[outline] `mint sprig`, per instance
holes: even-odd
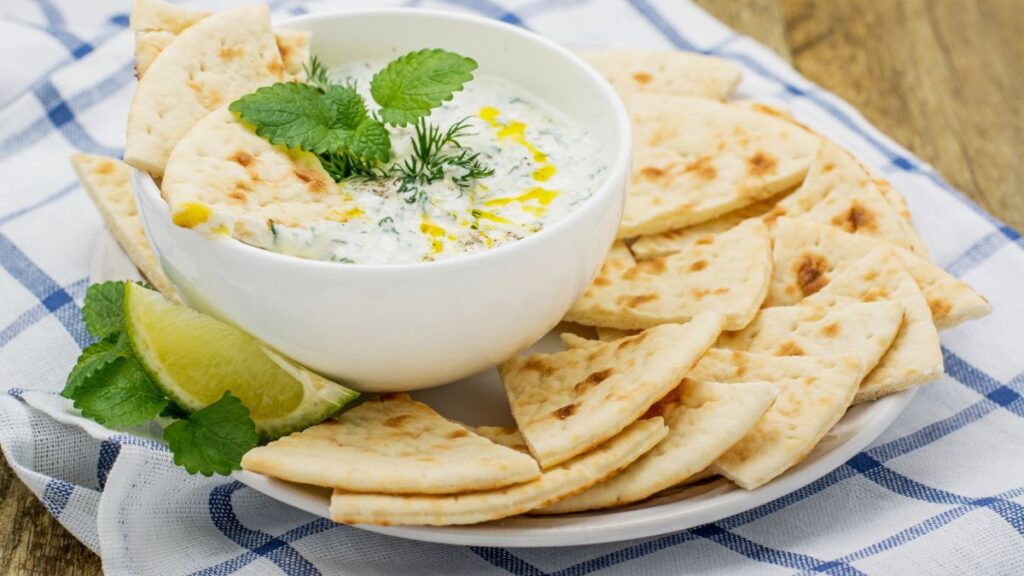
[[[453,97],[454,93],[462,90],[464,85],[473,79],[472,72],[478,67],[474,60],[454,53],[438,49],[425,49],[407,54],[391,62],[374,76],[371,83],[371,93],[375,101],[381,106],[380,117],[389,125],[404,126],[430,114],[432,110]]]
[[[62,395],[71,400],[84,416],[108,427],[119,428],[134,426],[156,418],[172,418],[177,420],[165,428],[164,437],[174,455],[174,459],[191,473],[212,474],[227,474],[240,467],[241,456],[258,443],[255,425],[241,401],[229,394],[207,407],[190,414],[173,403],[155,383],[136,358],[126,333],[124,302],[125,282],[108,282],[90,286],[86,295],[83,315],[88,331],[98,340],[83,350],[69,375]]]
[[[208,477],[214,473],[225,475],[238,468],[242,457],[246,452],[257,445],[258,437],[255,425],[249,416],[249,411],[237,397],[226,392],[221,399],[190,415],[187,420],[179,420],[169,425],[164,431],[164,438],[173,454],[174,462],[192,474],[200,473]]]

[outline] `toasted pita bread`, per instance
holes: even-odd
[[[876,248],[893,246],[889,243],[873,238],[848,234],[834,227],[817,224],[800,219],[780,218],[772,228],[774,265],[771,286],[764,306],[776,306],[793,304],[825,287],[831,279]],[[935,324],[940,329],[949,328],[965,321],[984,316],[991,312],[991,307],[986,300],[965,283],[953,277],[936,265],[906,250],[894,247],[894,251],[906,270],[917,282],[927,301]]]
[[[668,256],[685,250],[702,243],[707,243],[717,235],[726,232],[748,219],[760,217],[772,210],[778,201],[793,191],[787,190],[779,195],[745,206],[703,223],[688,227],[651,235],[641,236],[629,246],[636,259],[643,260]]]
[[[805,220],[838,227],[846,232],[857,235],[864,235],[887,241],[922,256],[928,255],[920,239],[900,214],[899,208],[890,203],[879,189],[869,171],[846,151],[827,140],[823,140],[808,174],[802,185],[797,191],[780,201],[776,207],[767,214],[766,219],[773,220],[781,216],[799,217]]]
[[[741,487],[750,490],[765,484],[801,461],[842,417],[851,403],[862,375],[860,359],[853,355],[831,356],[779,357],[712,348],[691,372],[692,378],[725,382],[767,381],[775,385],[779,393],[773,405],[750,432],[718,459],[712,468]]]
[[[902,303],[890,301],[860,302],[835,307],[815,306],[797,306],[768,308],[762,309],[748,327],[741,331],[724,333],[716,344],[718,348],[762,353],[777,356],[806,356],[845,354],[856,355],[863,364],[862,377],[867,375],[877,364],[893,342],[902,324],[904,313]]]
[[[650,92],[681,95],[716,100],[726,100],[741,79],[741,68],[730,62],[722,59],[686,52],[674,51],[609,50],[584,52],[580,55],[604,76],[627,103],[633,94],[640,92]]]
[[[944,373],[943,360],[938,333],[933,323],[927,303],[917,285],[904,269],[899,259],[889,248],[878,248],[837,276],[821,291],[802,301],[799,305],[836,306],[861,301],[889,300],[901,303],[905,312],[902,325],[893,343],[859,387],[854,404],[879,398],[938,378]]]
[[[129,112],[125,159],[127,163],[158,177],[162,175],[171,151],[182,137],[199,121],[213,111],[258,88],[284,79],[284,67],[270,26],[269,11],[265,5],[251,5],[207,16],[185,29],[159,53],[139,82]]]
[[[723,326],[723,316],[705,312],[686,325],[672,324],[663,325],[614,343],[550,354],[538,354],[509,360],[500,366],[500,373],[505,386],[513,416],[531,451],[543,468],[547,469],[584,452],[617,434],[673,389],[693,365],[716,339]]]
[[[177,299],[176,290],[163,271],[149,243],[138,214],[130,180],[130,170],[127,165],[115,159],[89,154],[74,154],[71,158],[73,166],[84,189],[97,208],[107,227],[131,260],[150,284],[170,299]]]
[[[752,219],[717,236],[713,236],[683,252],[634,264],[625,246],[619,243],[593,283],[567,314],[565,319],[582,324],[623,329],[642,329],[665,323],[686,321],[703,311],[714,311],[726,316],[726,328],[732,330],[742,328],[751,320],[764,299],[771,274],[771,245],[767,229],[760,220]]]
[[[778,391],[772,383],[719,383],[685,379],[676,389],[652,408],[664,417],[669,430],[666,438],[621,473],[581,493],[540,511],[544,513],[563,513],[612,507],[640,501],[658,492],[679,484],[702,472],[739,441],[756,425],[775,400]]]
[[[499,489],[448,495],[397,495],[352,493],[336,490],[331,499],[331,516],[334,521],[348,524],[405,525],[447,525],[470,524],[508,517],[546,506],[579,492],[615,474],[652,448],[665,437],[668,431],[660,417],[634,422],[617,436],[588,452],[545,471],[539,479]],[[482,427],[477,432],[499,444],[525,452],[526,448],[520,435],[513,429]],[[465,464],[470,465],[472,460],[467,459]]]
[[[659,233],[700,223],[792,188],[803,180],[818,146],[819,138],[794,124],[760,112],[701,99],[659,94],[635,94],[630,104],[635,146],[634,165],[622,223],[619,234],[621,238]]]
[[[314,154],[275,147],[238,121],[225,107],[206,117],[184,136],[171,155],[162,184],[162,190],[176,224],[208,232],[227,234],[254,246],[271,249],[275,246],[274,230],[278,227],[299,227],[312,222],[342,218],[357,205],[350,197],[342,193]]]
[[[130,28],[135,34],[136,77],[141,79],[155,59],[182,31],[211,14],[207,12],[189,9],[164,2],[160,0],[134,0],[131,13]],[[275,32],[275,38],[284,67],[286,79],[301,80],[305,78],[303,65],[309,60],[309,49],[310,33],[302,31],[283,29]]]
[[[389,493],[445,494],[477,490],[490,490],[539,478],[540,472],[535,461],[527,455],[494,443],[444,418],[425,405],[414,401],[404,394],[391,394],[373,398],[335,418],[249,451],[242,459],[243,469],[290,481],[357,492]]]

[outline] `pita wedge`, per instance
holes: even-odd
[[[665,437],[668,431],[660,417],[634,422],[615,437],[592,450],[547,470],[538,479],[500,489],[447,495],[402,495],[351,493],[336,489],[331,500],[331,516],[334,521],[348,524],[403,525],[448,525],[471,524],[508,517],[544,507],[581,491],[617,473],[655,446]],[[521,452],[527,452],[521,436],[514,429],[482,427],[476,430],[482,436]],[[465,463],[469,466],[473,461],[466,458]]]
[[[129,110],[125,162],[158,177],[162,175],[171,151],[182,137],[200,120],[211,112],[258,88],[284,79],[284,67],[270,25],[269,11],[265,5],[252,5],[210,15],[183,30],[154,60],[140,80]]]
[[[119,160],[91,154],[75,154],[71,156],[73,166],[84,189],[97,208],[107,227],[125,252],[150,284],[167,297],[173,299],[177,298],[174,286],[164,273],[149,243],[137,210],[131,185],[129,167]]]
[[[702,99],[660,94],[640,94],[633,95],[630,106],[635,146],[633,169],[619,236],[623,238],[657,233],[701,223],[741,207],[770,197],[799,184],[805,176],[819,144],[819,137],[790,122],[752,110]]]
[[[685,379],[677,388],[652,408],[664,417],[669,431],[664,440],[619,474],[581,493],[540,511],[544,513],[562,513],[611,507],[640,501],[656,493],[684,482],[703,471],[752,430],[775,400],[777,393],[776,387],[769,382],[723,383]]]
[[[351,198],[342,193],[314,154],[273,146],[238,121],[225,107],[207,116],[184,136],[170,157],[162,184],[162,192],[170,207],[173,221],[180,226],[227,234],[255,246],[274,249],[274,227],[290,227],[321,220],[344,220],[357,206]]]
[[[335,418],[249,451],[242,459],[242,468],[290,481],[357,492],[439,494],[492,489],[537,479],[540,475],[536,462],[527,455],[497,444],[441,416],[425,405],[414,401],[404,394],[391,394],[373,398]]]
[[[626,247],[618,243],[594,282],[566,315],[566,320],[582,324],[622,329],[642,329],[665,323],[686,321],[704,311],[718,312],[726,317],[726,329],[733,330],[741,328],[750,322],[765,298],[771,274],[771,242],[766,226],[759,220],[753,219],[695,245],[691,249],[662,258],[656,258],[634,263]]]
[[[787,191],[770,198],[745,206],[703,223],[688,227],[652,235],[641,236],[630,245],[631,252],[639,260],[644,260],[671,255],[688,249],[696,245],[706,244],[717,235],[725,232],[751,218],[759,218],[773,209],[779,200],[792,191]]]
[[[585,52],[580,55],[604,76],[627,102],[633,94],[640,92],[651,92],[681,95],[716,100],[726,100],[740,81],[742,71],[737,65],[722,59],[680,51],[644,51],[611,50]]]
[[[569,350],[553,354],[538,354],[515,358],[502,364],[499,369],[508,396],[512,414],[532,453],[544,470],[589,450],[617,434],[677,386],[685,374],[718,337],[723,325],[722,315],[706,312],[685,325],[666,324],[614,343],[605,343],[589,348]]]
[[[802,301],[799,305],[836,306],[861,301],[889,300],[901,303],[904,309],[903,322],[895,339],[878,364],[862,382],[854,400],[854,404],[879,398],[936,379],[944,373],[943,362],[938,333],[932,321],[930,310],[918,286],[904,269],[899,259],[890,249],[880,248],[873,251],[836,277],[821,291]]]
[[[752,323],[741,331],[724,333],[715,347],[781,356],[807,356],[849,354],[857,356],[862,364],[861,377],[866,376],[878,363],[895,339],[903,321],[904,311],[901,303],[892,301],[858,302],[835,307],[817,306],[797,306],[766,308],[761,310]]]
[[[182,31],[211,14],[210,12],[193,10],[164,2],[160,0],[134,0],[131,12],[130,27],[135,33],[136,78],[142,78],[154,60]],[[275,32],[275,38],[284,68],[286,79],[304,79],[304,64],[309,60],[309,49],[310,33],[303,31],[282,29]]]
[[[741,487],[750,490],[765,484],[801,461],[835,425],[845,413],[853,398],[862,375],[859,358],[851,355],[792,357],[778,357],[712,348],[691,372],[691,378],[724,382],[772,382],[779,390],[774,403],[752,430],[717,460],[712,468]]]
[[[805,220],[837,227],[848,233],[873,237],[887,241],[923,257],[927,257],[927,252],[921,240],[900,213],[900,209],[893,205],[880,190],[870,172],[846,151],[827,140],[823,140],[808,174],[801,187],[795,192],[782,200],[766,217],[770,220],[783,216],[799,217]],[[897,194],[890,189],[890,194]]]
[[[907,271],[918,284],[928,303],[934,322],[939,329],[949,328],[965,321],[984,316],[991,312],[991,307],[986,300],[965,283],[955,278],[933,263],[910,252],[878,239],[850,234],[834,227],[817,224],[800,219],[780,218],[773,227],[773,277],[765,306],[777,306],[795,303],[825,287],[834,277],[876,248],[891,246]]]

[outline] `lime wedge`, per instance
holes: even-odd
[[[291,362],[241,330],[184,306],[170,302],[158,293],[133,283],[127,283],[125,295],[125,325],[131,346],[140,362],[164,393],[185,411],[194,412],[220,399],[226,390],[239,398],[249,410],[262,439],[266,441],[303,429],[327,418],[358,397],[359,393],[315,374]]]

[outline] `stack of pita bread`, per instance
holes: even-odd
[[[741,78],[738,67],[714,58],[674,52],[598,52],[584,56],[608,78],[630,108],[635,132],[635,161],[620,236],[594,282],[565,318],[584,327],[562,335],[566,351],[514,358],[499,366],[517,428],[469,427],[447,419],[404,394],[374,397],[339,416],[248,452],[241,465],[247,470],[332,489],[331,517],[342,523],[431,525],[472,524],[525,513],[556,514],[628,505],[681,485],[720,476],[745,489],[757,489],[802,461],[854,404],[878,399],[934,379],[944,373],[937,331],[989,313],[990,307],[979,294],[935,265],[913,227],[903,197],[843,150],[770,105],[726,101]],[[163,184],[200,196],[215,180],[236,136],[224,104],[263,85],[300,77],[308,52],[309,35],[272,30],[265,7],[253,6],[215,14],[186,10],[155,0],[136,0],[132,16],[140,81],[130,114],[126,162],[163,179]],[[127,165],[113,159],[77,154],[72,163],[111,231],[149,281],[170,298],[176,295],[145,238],[130,188]],[[257,164],[234,161],[300,204],[304,196],[289,183],[273,182],[276,172],[294,172],[304,161],[266,144]],[[174,170],[174,155],[205,159],[210,166],[191,175]]]

